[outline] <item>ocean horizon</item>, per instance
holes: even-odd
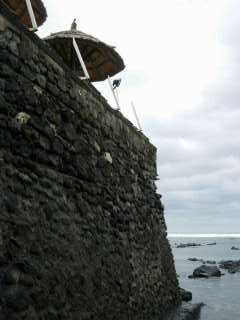
[[[213,234],[185,234],[169,233],[168,236],[168,238],[240,238],[240,234],[217,234],[211,233]]]

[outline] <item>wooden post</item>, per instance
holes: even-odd
[[[30,0],[25,0],[26,2],[27,7],[29,15],[31,20],[32,25],[33,29],[32,27],[31,31],[37,31],[38,29],[38,28],[35,17],[33,10],[32,5]]]
[[[136,119],[139,131],[143,132],[142,131],[142,128],[140,124],[140,122],[137,114],[136,109],[133,102],[131,102],[132,107],[133,111],[134,114]]]
[[[85,64],[81,54],[78,46],[76,41],[74,37],[73,38],[73,46],[77,55],[79,61],[83,70],[85,76],[84,77],[80,77],[81,80],[90,79],[90,77]]]
[[[118,103],[119,106],[120,104],[118,91],[118,87],[117,86],[114,90]]]

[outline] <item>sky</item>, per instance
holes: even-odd
[[[131,108],[131,101],[134,102],[144,133],[158,149],[158,172],[160,180],[157,182],[158,192],[162,194],[167,224],[169,233],[240,233],[240,122],[240,2],[235,0],[123,0],[116,2],[109,0],[68,1],[44,0],[48,13],[48,20],[40,29],[39,36],[46,36],[50,33],[69,29],[72,21],[76,17],[78,24],[78,29],[94,36],[115,47],[125,61],[126,69],[114,78],[122,78],[119,93],[121,112],[136,125],[136,121]],[[115,109],[115,104],[106,80],[95,85]]]

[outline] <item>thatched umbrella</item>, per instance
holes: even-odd
[[[2,0],[7,6],[12,11],[18,16],[23,24],[29,28],[32,28],[32,22],[29,13],[27,5],[26,0]],[[47,13],[43,3],[41,0],[31,0],[31,3],[33,11],[35,16],[36,22],[38,26],[42,25],[45,21],[47,17]]]
[[[80,76],[84,75],[83,68],[79,60],[83,59],[85,65],[91,81],[102,81],[116,74],[125,68],[123,60],[113,47],[108,45],[92,36],[77,30],[77,26],[75,20],[74,21],[70,31],[65,31],[52,34],[44,39],[46,41],[60,54],[64,61],[68,64],[70,68],[77,72]],[[77,49],[73,44],[74,40],[78,47]],[[77,52],[78,48],[79,49],[80,53],[80,58]]]

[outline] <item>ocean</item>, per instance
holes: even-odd
[[[202,310],[200,320],[233,320],[240,319],[240,273],[230,274],[225,270],[221,271],[226,274],[220,278],[198,279],[189,279],[188,276],[192,274],[194,269],[202,264],[201,262],[193,262],[186,260],[189,258],[197,258],[205,260],[215,260],[217,263],[222,260],[240,260],[240,251],[231,250],[232,245],[240,248],[240,238],[229,238],[209,237],[211,238],[199,237],[177,238],[169,236],[169,239],[174,257],[176,269],[179,281],[181,287],[192,292],[193,296],[192,302],[195,303],[203,302],[205,305]],[[199,243],[203,246],[196,247],[176,248],[176,244],[185,243],[191,243],[189,242]],[[216,241],[216,245],[208,246],[203,244],[211,243]]]

